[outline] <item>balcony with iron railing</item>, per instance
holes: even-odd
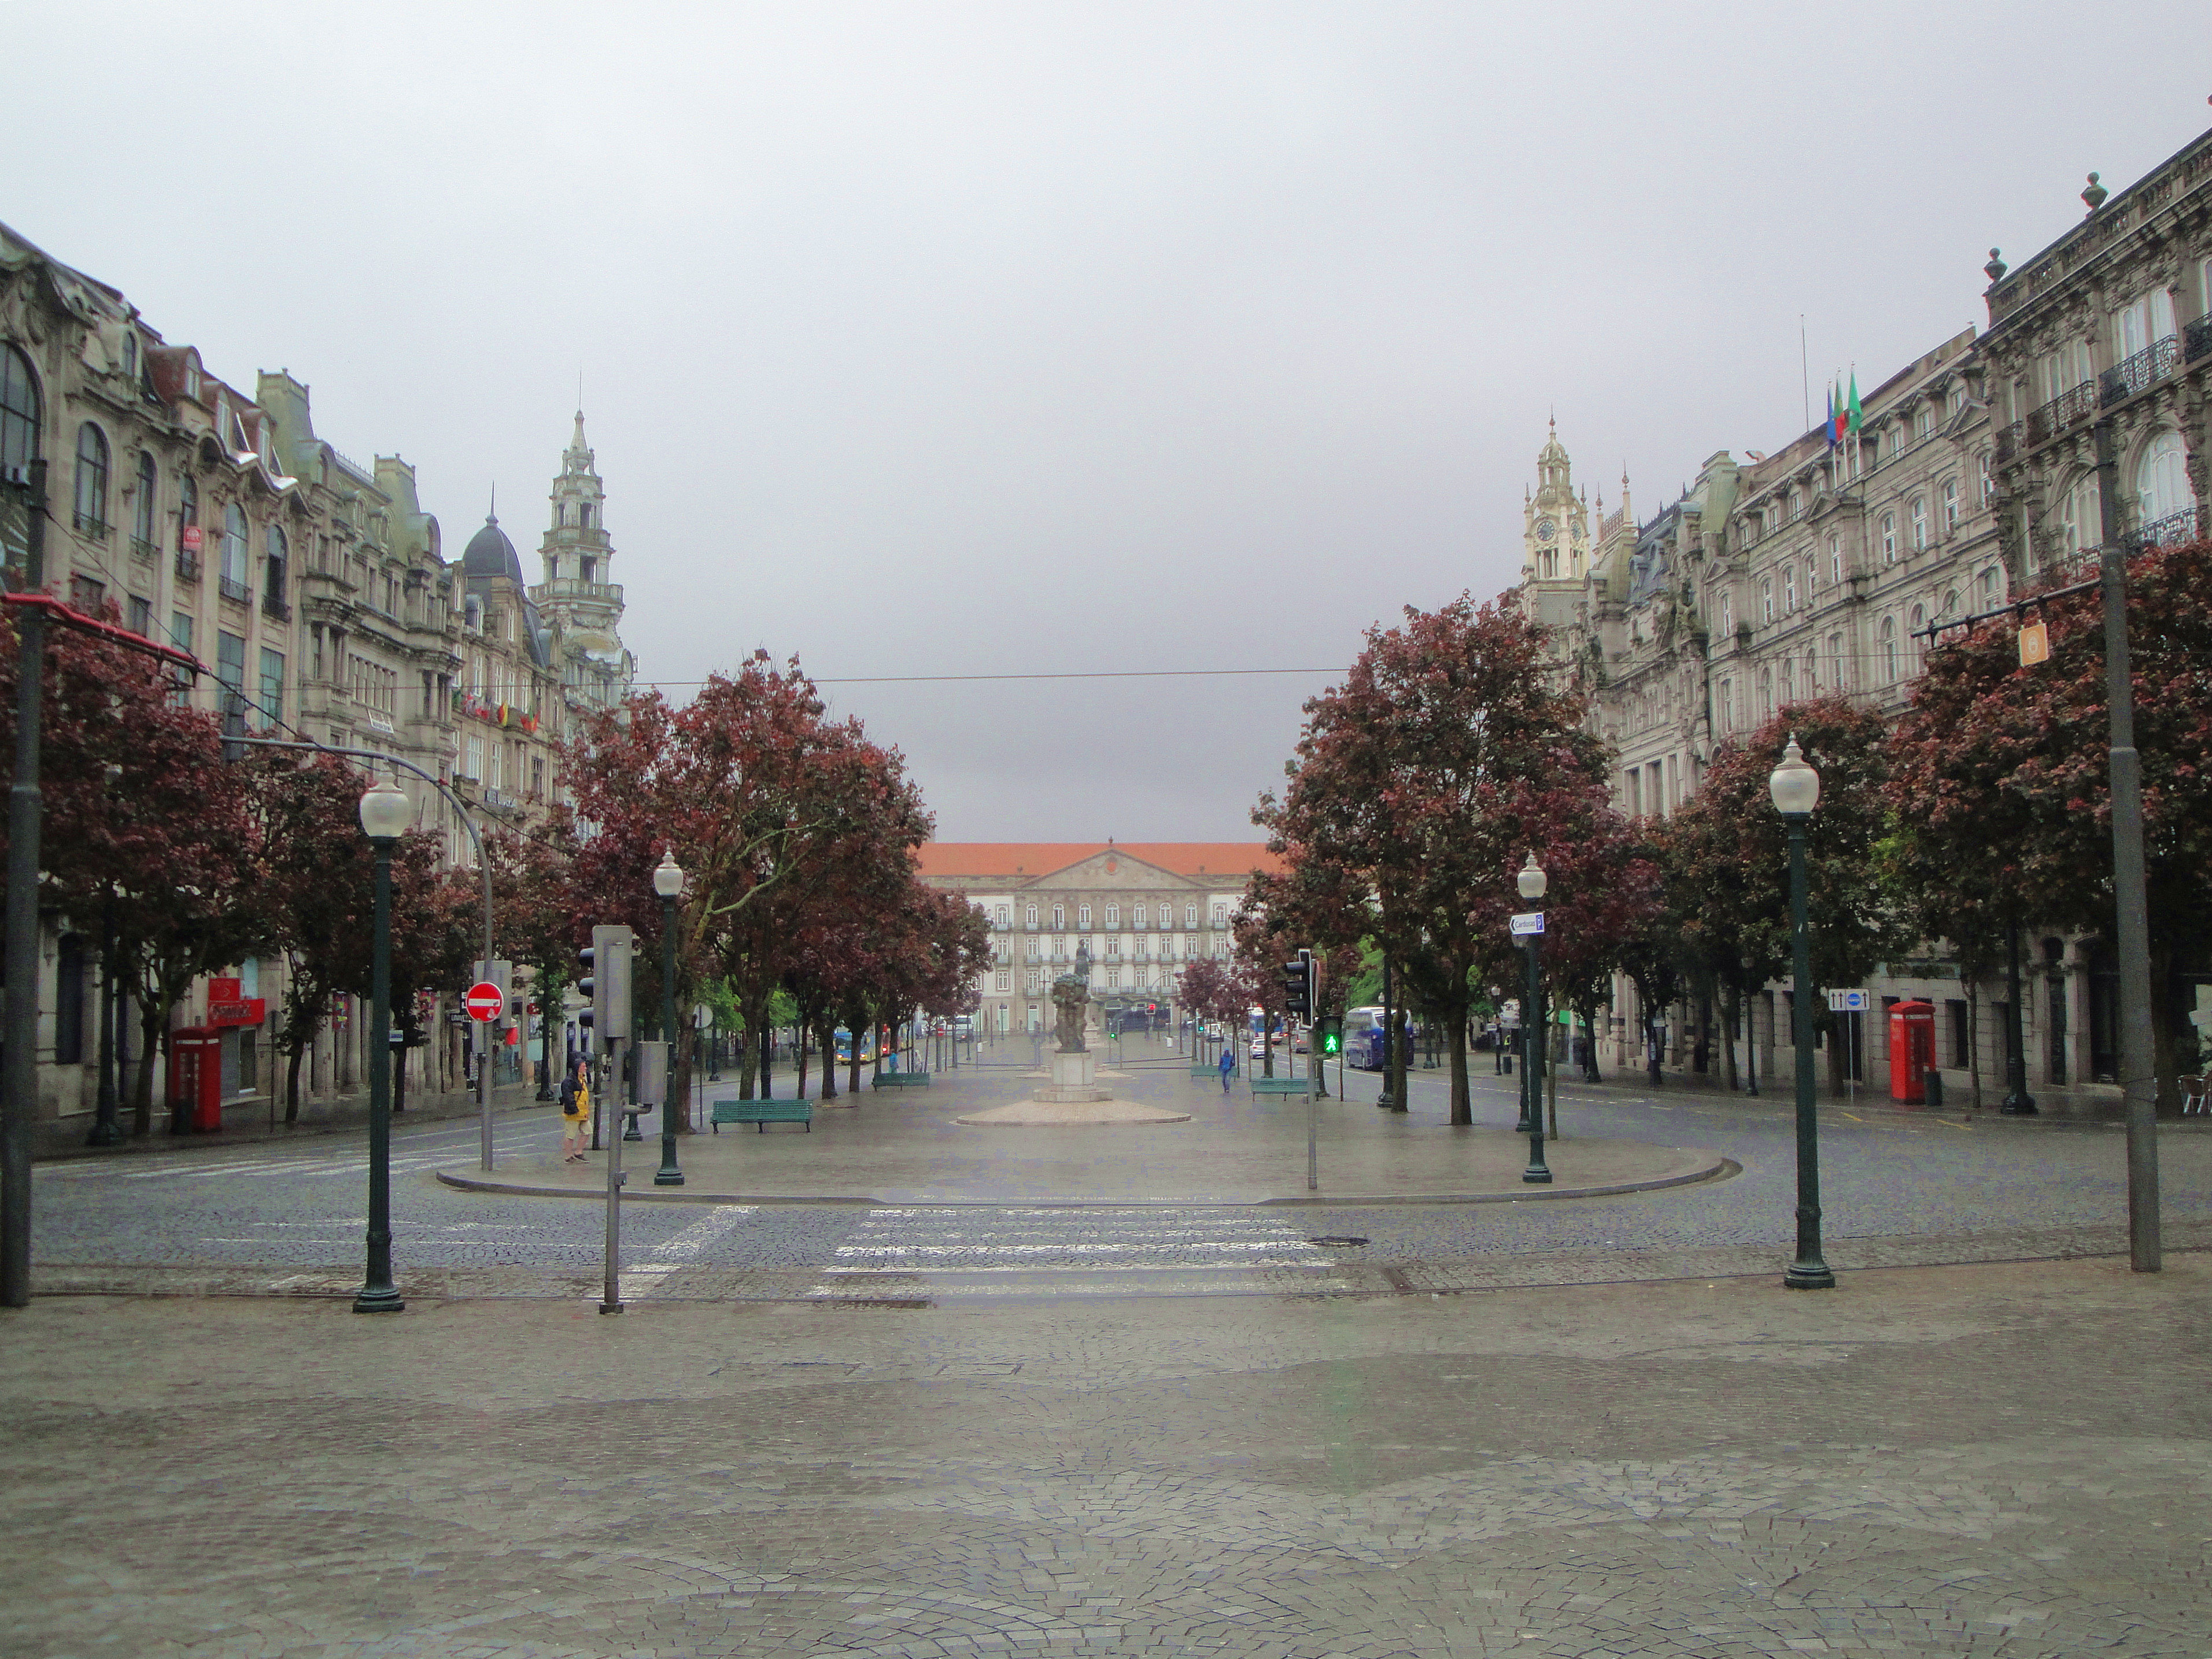
[[[2099,382],[2094,379],[2082,382],[2030,413],[2027,423],[2027,441],[2032,445],[2043,443],[2094,414],[2100,402]]]
[[[2193,362],[2212,354],[2212,313],[2186,324],[2183,331],[2185,361]]]
[[[108,538],[112,526],[98,515],[72,512],[72,528],[78,536],[86,540],[103,544]]]
[[[292,616],[292,609],[279,590],[272,588],[264,591],[261,606],[264,614],[275,620],[289,622]]]
[[[149,562],[156,559],[159,550],[157,544],[153,541],[133,534],[131,539],[131,553],[135,558]]]
[[[2100,406],[2112,407],[2165,379],[2180,362],[2180,341],[2178,336],[2167,336],[2144,349],[2130,356],[2101,374]]]
[[[2198,534],[2198,509],[2193,505],[2142,526],[2138,534],[2138,544],[2143,548],[2172,546],[2196,539]]]
[[[251,588],[244,583],[225,576],[219,578],[219,588],[222,597],[243,605],[251,605],[253,596]]]
[[[197,554],[179,549],[175,556],[175,574],[181,580],[197,582],[200,578],[202,572],[201,560]]]

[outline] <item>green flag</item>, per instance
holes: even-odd
[[[1862,430],[1863,414],[1859,394],[1856,384],[1856,368],[1851,371],[1848,402],[1848,431],[1855,436]]]

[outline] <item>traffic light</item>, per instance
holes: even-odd
[[[580,1024],[596,1032],[600,1042],[627,1040],[630,1036],[632,929],[626,926],[597,926],[592,930],[592,945],[580,952],[582,971],[576,986],[580,994],[591,999],[592,1007],[580,1013]]]
[[[1341,1019],[1334,1016],[1325,1016],[1318,1022],[1316,1052],[1325,1057],[1336,1057],[1341,1054],[1342,1045]]]
[[[1302,1018],[1310,1018],[1312,1012],[1311,962],[1310,958],[1302,956],[1298,960],[1283,964],[1285,1008],[1290,1015]]]

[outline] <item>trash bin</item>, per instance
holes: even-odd
[[[1892,1005],[1889,1009],[1891,1094],[1895,1102],[1924,1104],[1929,1099],[1929,1082],[1934,1073],[1934,1006],[1925,1000],[1908,1000]],[[1935,1085],[1940,1099],[1940,1085]]]
[[[222,1096],[221,1030],[204,1027],[183,1027],[169,1033],[168,1097],[172,1113],[172,1133],[220,1131]]]

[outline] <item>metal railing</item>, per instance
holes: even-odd
[[[2137,538],[2142,547],[2170,546],[2196,539],[2198,534],[2198,511],[2194,506],[2142,526]]]
[[[2027,423],[2027,441],[2033,445],[2042,442],[2094,414],[2100,403],[2099,380],[2093,379],[2084,381],[2030,413]]]
[[[176,554],[175,574],[179,580],[198,582],[202,573],[201,561],[198,555],[180,550]]]
[[[111,527],[107,522],[97,516],[72,513],[72,529],[80,536],[93,542],[105,543],[108,538]]]
[[[291,620],[292,611],[290,605],[276,589],[265,590],[262,597],[262,610],[264,614],[277,620],[287,621]]]
[[[251,605],[252,599],[252,590],[245,584],[225,576],[219,578],[219,587],[222,597],[242,605]]]
[[[134,534],[131,539],[131,551],[132,556],[143,561],[151,562],[157,556],[159,550],[156,543]]]
[[[2208,355],[2212,355],[2212,313],[2185,325],[2183,336],[2185,361],[2192,362]]]
[[[2180,342],[2177,336],[2167,336],[2143,350],[2136,353],[2105,371],[2100,378],[2101,406],[2110,407],[2149,387],[2170,374],[2180,361]]]

